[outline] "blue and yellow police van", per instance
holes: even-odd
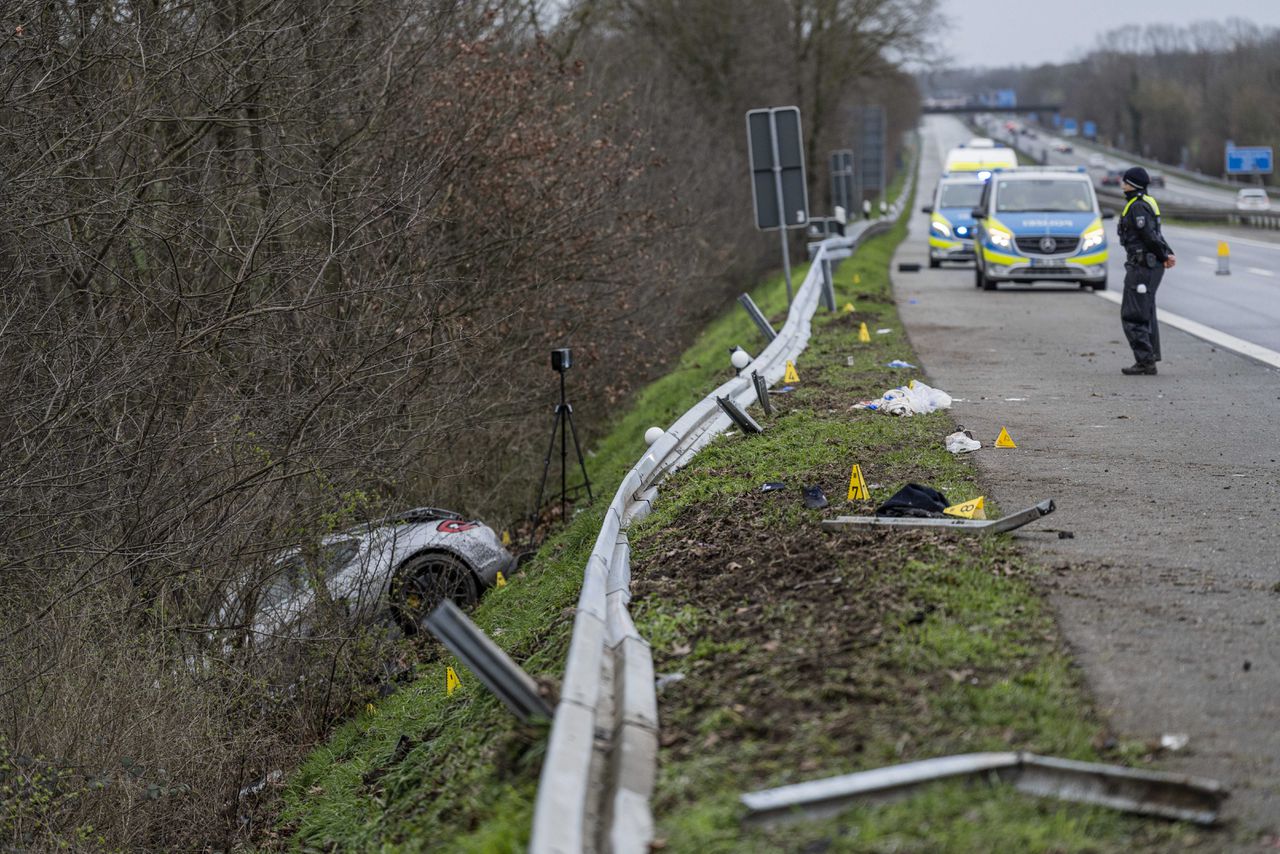
[[[1070,282],[1101,291],[1107,287],[1108,244],[1102,220],[1114,217],[1114,212],[1100,210],[1090,176],[1083,167],[1025,167],[1011,171],[995,171],[983,187],[980,200],[971,212],[976,222],[975,244],[975,286],[992,291],[1001,283]]]

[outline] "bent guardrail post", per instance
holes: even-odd
[[[752,320],[764,335],[768,341],[772,342],[778,334],[754,302],[749,294],[743,293],[738,297],[738,302],[742,305]]]
[[[555,712],[540,694],[534,680],[479,628],[449,599],[445,599],[426,619],[426,627],[451,652],[523,722],[528,723],[536,719],[550,720]]]

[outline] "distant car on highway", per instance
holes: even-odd
[[[1120,186],[1122,183],[1123,170],[1117,169],[1109,169],[1101,179],[1100,184],[1104,186]]]
[[[245,627],[249,644],[268,648],[282,638],[305,638],[317,623],[319,599],[328,599],[348,616],[367,623],[384,622],[408,634],[416,633],[425,617],[446,597],[463,606],[476,603],[482,590],[493,585],[499,572],[510,574],[517,564],[492,528],[447,510],[422,507],[322,538],[315,549],[293,548],[277,557],[265,578],[246,580],[228,597],[218,617],[217,625]],[[318,598],[316,584],[323,583],[326,595]]]
[[[1073,148],[1069,143],[1058,141],[1052,146],[1054,151],[1061,153],[1073,153]]]
[[[1102,168],[1106,166],[1105,158],[1100,153],[1091,153],[1088,158],[1088,164],[1092,167]]]
[[[1166,184],[1165,177],[1163,173],[1156,170],[1148,170],[1149,180],[1149,187],[1165,188]]]
[[[1043,167],[996,173],[985,186],[981,200],[972,213],[978,224],[975,239],[975,286],[994,291],[1000,282],[1028,283],[1040,280],[1069,281],[1101,291],[1107,287],[1108,246],[1102,220],[1114,215],[1100,211],[1091,179],[1084,167]]]
[[[1261,188],[1244,188],[1237,193],[1236,204],[1236,209],[1240,211],[1269,211],[1271,207],[1271,202],[1265,190]]]

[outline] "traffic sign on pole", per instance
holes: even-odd
[[[1268,146],[1237,147],[1229,143],[1225,152],[1225,170],[1227,175],[1262,174],[1271,174],[1273,170],[1273,148]]]
[[[832,201],[833,209],[842,207],[846,212],[853,210],[854,180],[853,150],[844,149],[832,152],[830,156],[831,168]]]
[[[786,229],[804,227],[808,220],[807,179],[805,173],[799,108],[792,106],[749,110],[746,115],[749,156],[752,180],[753,203],[757,228],[761,230],[779,230],[789,306],[793,295]]]
[[[858,111],[859,137],[858,157],[859,183],[864,200],[868,193],[874,196],[883,196],[886,182],[885,175],[886,124],[884,108],[877,105],[863,107]]]

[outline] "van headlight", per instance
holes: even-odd
[[[1012,249],[1012,233],[999,228],[991,227],[987,231],[992,244],[999,248],[1008,249]]]
[[[951,228],[947,223],[939,220],[932,220],[931,225],[932,229],[939,235],[943,237],[951,237]]]
[[[1084,233],[1081,245],[1080,252],[1086,252],[1102,244],[1104,240],[1104,229],[1100,227]]]

